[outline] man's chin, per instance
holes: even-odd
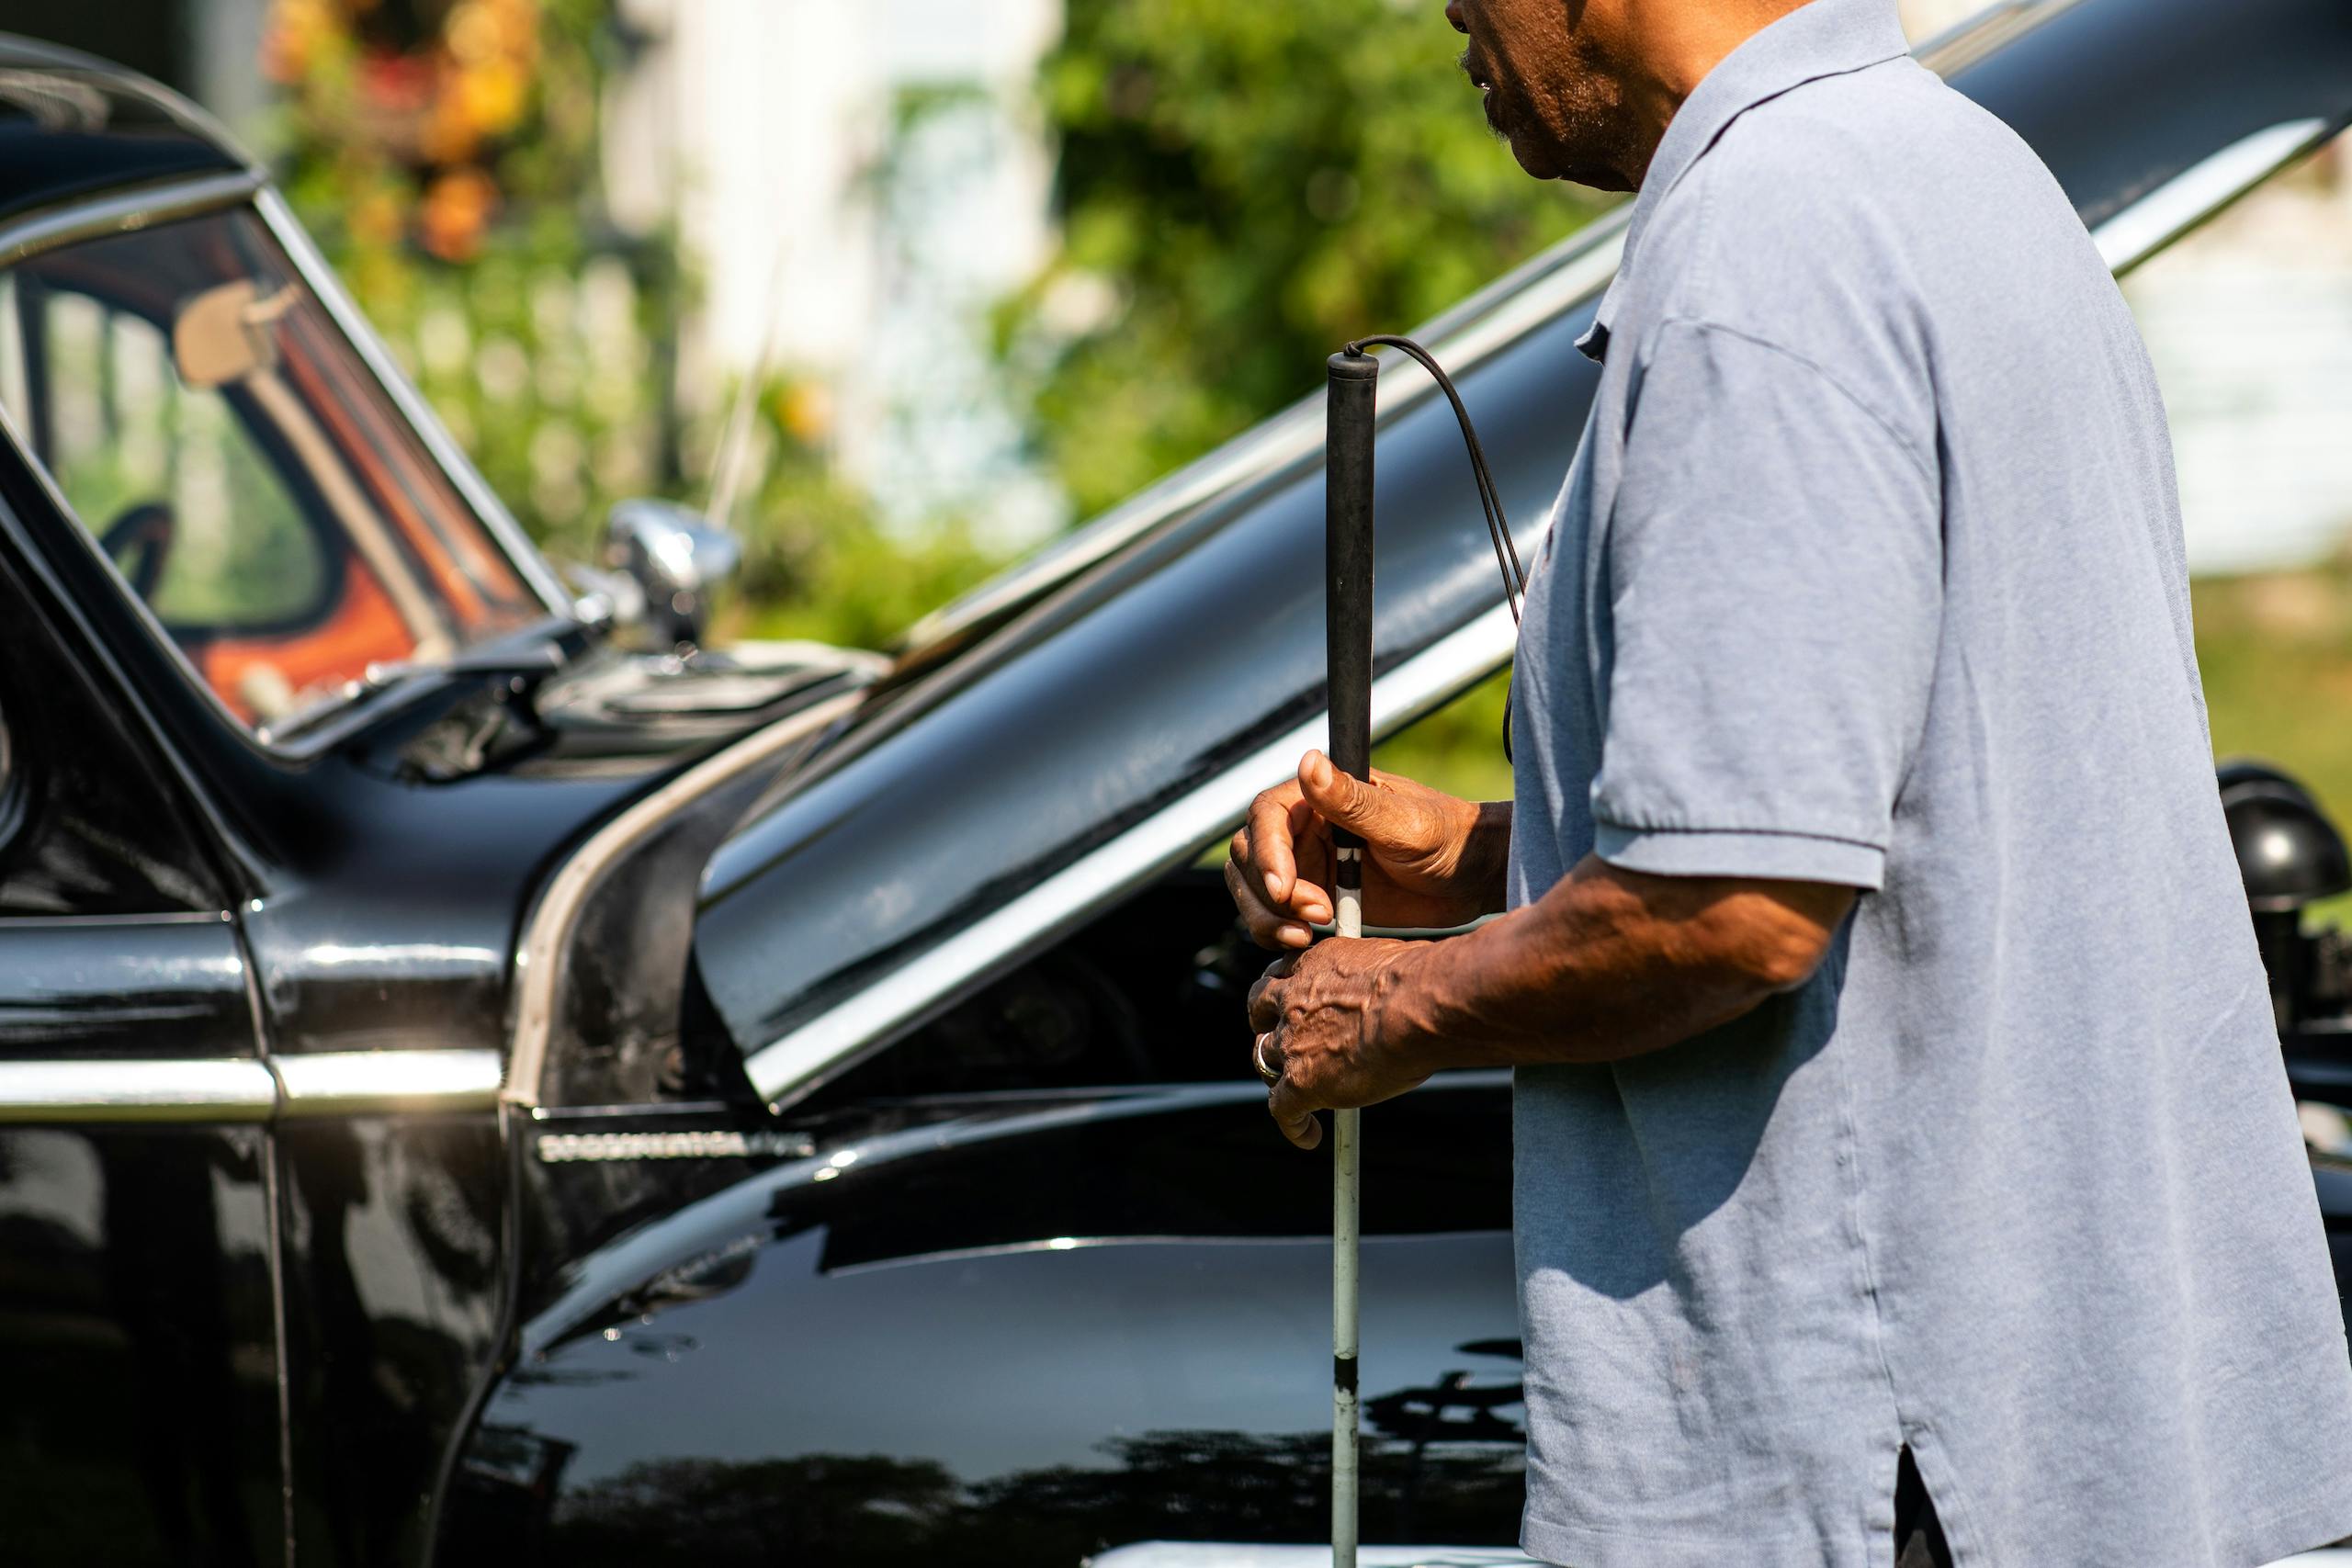
[[[1576,184],[1604,192],[1629,192],[1635,188],[1621,174],[1603,165],[1577,163],[1556,149],[1504,131],[1504,139],[1522,170],[1534,178]]]
[[[1594,165],[1576,166],[1544,176],[1609,193],[1630,193],[1638,188],[1617,171]]]

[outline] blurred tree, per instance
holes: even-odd
[[[605,507],[625,493],[674,492],[680,483],[679,438],[670,400],[672,326],[690,290],[667,236],[624,236],[605,219],[599,188],[596,110],[603,77],[625,44],[610,25],[610,0],[272,0],[261,63],[284,94],[276,141],[284,187],[305,223],[491,482],[537,537],[571,554],[586,553]]]
[[[599,175],[596,109],[607,73],[625,64],[630,42],[607,0],[273,0],[263,65],[283,92],[278,155],[289,200],[463,446],[533,536],[558,556],[589,557],[611,502],[635,493],[705,501],[703,459],[717,432],[688,427],[673,399],[676,320],[691,302],[695,280],[673,234],[626,235],[605,217]],[[821,383],[779,374],[752,400],[749,463],[732,520],[746,536],[745,591],[723,632],[745,630],[876,646],[998,564],[951,523],[901,539],[882,529],[866,497],[841,480],[830,462],[830,408]]]
[[[1000,350],[1032,382],[1032,434],[1084,516],[1102,508],[1319,385],[1323,357],[1350,335],[1409,329],[1591,218],[1602,202],[1576,188],[1532,182],[1487,132],[1476,93],[1452,66],[1462,43],[1433,0],[1069,0],[1065,38],[1041,74],[1042,112],[1059,146],[1060,254],[1000,314]]]

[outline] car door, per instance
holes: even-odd
[[[247,970],[230,902],[131,705],[84,645],[73,644],[0,535],[0,1513],[9,1562],[270,1565],[285,1561],[277,1316],[267,1122],[277,1105],[276,1081],[261,1056]]]

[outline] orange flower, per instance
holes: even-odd
[[[301,79],[316,62],[322,49],[334,42],[341,30],[340,19],[322,0],[274,0],[265,25],[261,53],[261,68],[271,80],[290,85]]]
[[[459,262],[470,259],[479,252],[483,233],[497,203],[497,188],[488,175],[478,168],[464,167],[447,172],[435,179],[425,192],[419,214],[421,242],[429,253],[445,261]]]
[[[510,62],[500,60],[458,69],[448,93],[462,118],[481,135],[495,135],[512,129],[523,117],[526,87],[522,71]]]

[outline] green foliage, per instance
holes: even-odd
[[[1508,800],[1513,797],[1513,773],[1503,750],[1502,728],[1510,677],[1507,670],[1473,687],[1468,693],[1374,749],[1373,765],[1473,801]]]
[[[942,519],[906,536],[887,531],[865,499],[832,477],[819,450],[793,440],[786,414],[792,401],[787,392],[761,400],[773,456],[755,498],[741,510],[752,522],[745,530],[746,554],[739,623],[752,636],[808,638],[864,648],[884,648],[919,618],[990,575],[1003,560],[978,544],[959,520]]]
[[[277,0],[266,63],[286,88],[277,116],[279,180],[304,224],[499,494],[535,537],[563,554],[586,555],[605,509],[624,495],[673,492],[679,482],[667,383],[675,321],[692,292],[670,236],[619,237],[603,218],[595,109],[614,46],[607,0],[538,0],[533,5]]]
[[[1599,206],[1572,187],[1532,182],[1487,132],[1476,95],[1454,66],[1461,44],[1432,0],[1070,0],[1065,39],[1045,64],[1041,107],[1059,146],[1062,253],[1000,316],[1000,340],[1008,362],[1032,375],[1032,434],[1084,515],[1102,509],[1320,384],[1323,357],[1351,335],[1409,329],[1587,220]]]
[[[2254,757],[2282,766],[2305,784],[2333,818],[2343,822],[2352,811],[2352,730],[2334,719],[2352,698],[2352,558],[2342,557],[2298,570],[2199,579],[2192,584],[2197,652],[2217,758]],[[2352,896],[2324,902],[2315,912],[2323,919],[2352,922]]]

